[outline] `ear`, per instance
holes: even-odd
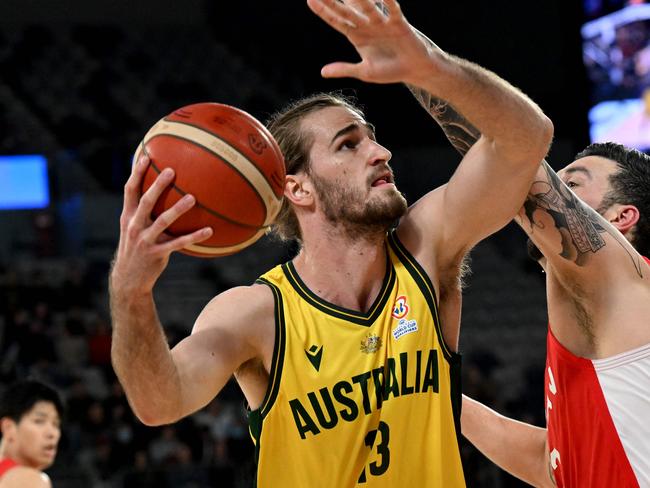
[[[314,193],[312,184],[308,177],[303,172],[295,175],[286,175],[285,184],[284,196],[294,205],[304,207],[313,205],[314,201]]]
[[[632,229],[637,224],[640,215],[638,208],[632,205],[623,205],[615,204],[607,211],[613,214],[608,215],[608,219],[612,225],[613,225],[624,235]]]
[[[3,417],[0,421],[0,430],[2,434],[2,439],[8,440],[12,437],[15,432],[17,425],[15,421],[9,417]]]

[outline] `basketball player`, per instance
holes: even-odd
[[[56,391],[39,382],[28,380],[15,383],[6,390],[0,400],[0,425],[2,436],[0,443],[0,488],[50,488],[51,484],[49,477],[41,471],[50,466],[54,461],[60,436],[60,425],[63,408],[59,395]]]
[[[506,418],[466,396],[463,400],[462,433],[490,459],[510,473],[536,486],[587,487],[650,487],[650,424],[647,419],[650,407],[650,265],[646,256],[650,255],[650,156],[614,143],[590,144],[575,160],[557,174],[543,161],[516,220],[529,236],[529,251],[546,271],[549,323],[545,379],[547,430]],[[456,148],[463,154],[477,142],[480,132],[448,105],[415,89],[414,93],[441,125]]]
[[[142,196],[139,191],[148,160],[140,159],[126,185],[120,239],[110,278],[113,331],[113,364],[136,415],[149,426],[174,422],[204,406],[218,393],[233,373],[250,405],[250,432],[256,444],[257,487],[422,486],[452,488],[465,486],[457,440],[460,400],[457,346],[461,300],[459,282],[463,258],[471,247],[515,217],[550,142],[553,126],[533,102],[496,75],[426,44],[403,16],[395,0],[386,0],[384,12],[377,11],[374,1],[307,0],[311,9],[332,27],[346,35],[362,57],[358,64],[336,63],[323,67],[324,77],[353,77],[373,83],[405,82],[417,89],[446,99],[483,133],[447,184],[430,192],[410,208],[395,186],[389,163],[392,154],[377,142],[373,128],[358,108],[340,97],[322,94],[297,102],[275,116],[269,125],[286,158],[285,204],[275,228],[280,235],[301,243],[296,258],[265,273],[255,285],[234,288],[215,297],[197,318],[191,335],[169,351],[151,292],[172,251],[207,238],[210,229],[171,239],[164,236],[163,230],[195,203],[189,196],[151,222],[151,209],[173,176],[164,172]],[[396,230],[390,230],[397,218],[401,220]]]

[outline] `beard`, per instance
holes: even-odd
[[[322,209],[328,221],[340,228],[349,236],[355,239],[379,234],[384,235],[393,225],[400,218],[407,212],[407,203],[405,197],[398,191],[386,191],[384,195],[375,195],[369,201],[365,200],[363,192],[352,187],[328,181],[311,173],[311,178]]]

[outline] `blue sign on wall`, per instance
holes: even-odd
[[[0,156],[0,210],[19,209],[36,209],[48,207],[50,201],[47,160],[43,155],[17,155],[15,156]]]

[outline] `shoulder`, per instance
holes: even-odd
[[[270,287],[263,284],[256,283],[249,286],[241,286],[232,288],[214,297],[206,306],[204,311],[218,310],[222,313],[230,311],[238,314],[253,315],[262,314],[273,311],[274,301],[274,296]]]
[[[448,228],[443,210],[446,190],[446,185],[442,185],[424,196],[410,207],[406,215],[402,218],[396,231],[396,235],[403,246],[424,269],[434,281],[447,275],[457,276],[464,258],[468,250],[460,246],[455,246],[452,239],[447,237]]]
[[[23,466],[18,466],[6,472],[0,481],[0,488],[51,488],[51,483],[49,477],[44,473],[35,469]]]
[[[255,333],[259,326],[273,325],[275,301],[274,294],[270,287],[262,284],[255,284],[248,286],[234,287],[214,297],[205,307],[197,319],[194,328],[194,332],[218,327],[222,324],[226,324],[230,327],[235,327],[242,332]]]
[[[431,241],[441,236],[441,228],[443,223],[441,217],[445,190],[444,185],[431,191],[423,196],[409,207],[407,212],[400,220],[398,228],[398,235],[403,244],[407,247],[412,254],[416,255],[422,249],[430,247]]]

